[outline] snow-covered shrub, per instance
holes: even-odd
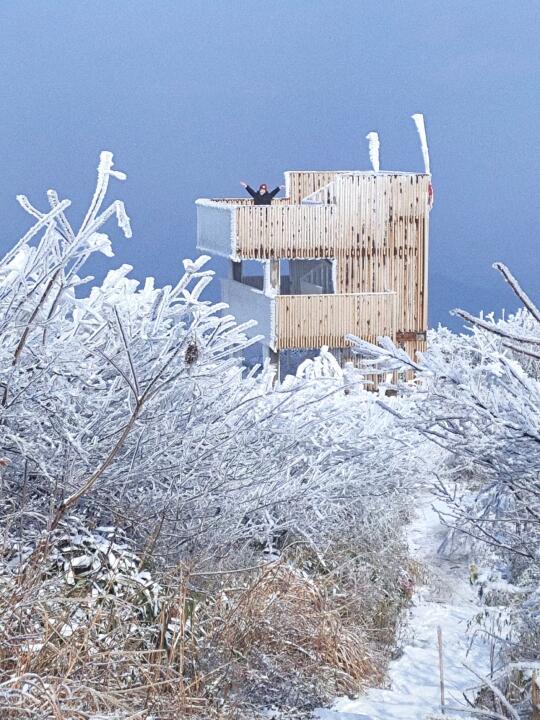
[[[38,222],[0,264],[0,418],[4,430],[1,453],[10,463],[3,471],[7,524],[12,519],[36,531],[55,529],[66,513],[77,507],[100,515],[101,522],[121,527],[138,536],[141,546],[172,562],[209,545],[223,555],[240,544],[288,529],[294,521],[317,534],[315,518],[331,507],[346,514],[349,500],[343,497],[344,482],[351,497],[365,494],[356,466],[358,458],[370,452],[376,461],[368,476],[386,475],[390,450],[381,454],[385,420],[368,399],[346,403],[340,388],[345,381],[339,373],[324,380],[300,378],[270,393],[268,375],[246,376],[235,355],[250,343],[231,316],[222,314],[223,305],[201,301],[200,295],[213,273],[204,269],[205,258],[184,262],[184,275],[175,287],[155,288],[150,278],[141,289],[129,276],[128,265],[112,272],[84,298],[77,293],[78,287],[92,278],[81,278],[84,263],[94,251],[112,255],[111,242],[101,230],[103,223],[115,214],[126,235],[132,234],[123,205],[117,201],[102,210],[109,179],[124,177],[112,168],[112,154],[103,152],[98,171],[98,183],[92,204],[78,232],[73,230],[64,212],[68,204],[49,191],[50,211],[37,211],[25,197],[19,200]],[[328,396],[327,411],[321,415],[315,404]],[[364,423],[364,410],[373,417]],[[43,236],[32,244],[40,230]]]
[[[357,350],[365,355],[378,355],[385,367],[410,367],[416,370],[416,385],[404,412],[398,414],[404,426],[414,429],[451,453],[451,470],[456,478],[475,477],[481,482],[472,507],[469,495],[460,497],[460,530],[492,546],[505,555],[517,573],[538,563],[537,549],[540,541],[540,487],[538,483],[538,469],[540,465],[540,383],[535,377],[540,359],[540,314],[505,267],[498,266],[520,297],[527,300],[527,314],[523,311],[505,320],[496,321],[492,316],[476,318],[463,311],[455,311],[471,325],[471,333],[457,336],[443,330],[431,334],[429,351],[413,361],[386,339],[380,351],[357,340]]]
[[[79,230],[73,229],[65,213],[69,203],[48,192],[49,208],[45,213],[18,198],[37,223],[0,263],[0,456],[2,524],[0,575],[2,611],[0,688],[19,714],[21,703],[58,718],[118,708],[118,718],[144,707],[206,713],[211,703],[220,699],[218,680],[229,677],[235,702],[247,702],[247,692],[287,651],[298,682],[312,699],[323,700],[333,688],[350,689],[366,673],[379,672],[409,583],[407,554],[400,528],[407,516],[407,495],[430,466],[414,432],[390,433],[394,419],[362,388],[363,378],[350,367],[344,375],[325,353],[301,374],[274,388],[269,373],[245,372],[237,355],[251,342],[222,305],[200,299],[213,273],[205,269],[206,258],[184,262],[183,275],[174,287],[155,288],[150,278],[140,288],[127,265],[112,271],[84,296],[84,264],[93,253],[114,254],[103,224],[114,216],[127,237],[132,234],[123,204],[117,200],[103,209],[108,181],[125,177],[113,169],[111,153],[102,153],[95,196]],[[290,613],[290,623],[277,623],[279,607]],[[299,633],[291,646],[285,637],[293,626]],[[318,622],[321,642],[314,644],[312,635]],[[310,676],[324,677],[316,691]],[[276,621],[263,627],[265,613]]]
[[[455,335],[444,329],[430,334],[428,351],[414,360],[385,338],[379,348],[355,338],[356,350],[366,358],[366,365],[373,370],[414,369],[416,376],[414,383],[400,388],[409,401],[393,415],[405,430],[414,430],[447,453],[446,467],[437,489],[444,497],[450,509],[443,519],[457,531],[457,536],[473,542],[474,551],[488,556],[492,571],[478,579],[486,600],[498,604],[504,600],[514,630],[511,636],[506,633],[499,636],[499,648],[512,669],[514,662],[534,664],[539,660],[540,616],[537,594],[540,573],[540,311],[504,265],[495,265],[525,306],[514,315],[497,320],[493,315],[475,317],[460,309],[454,312],[470,326],[469,334]]]

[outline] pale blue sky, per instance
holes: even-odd
[[[138,278],[153,274],[160,283],[173,281],[180,271],[182,257],[195,255],[195,197],[240,194],[239,180],[280,184],[283,169],[368,168],[366,133],[376,129],[380,133],[382,169],[422,170],[422,159],[411,113],[425,113],[436,196],[431,222],[430,323],[447,322],[447,310],[459,304],[473,311],[514,306],[511,294],[490,268],[492,261],[505,260],[539,300],[538,205],[540,101],[540,3],[523,1],[325,0],[270,1],[220,0],[193,2],[158,0],[0,0],[0,96],[2,101],[0,203],[0,248],[5,249],[28,227],[28,219],[15,202],[16,193],[26,193],[34,203],[44,206],[43,192],[51,186],[74,201],[74,215],[81,215],[91,193],[100,149],[113,150],[117,167],[128,173],[128,181],[115,187],[116,195],[124,199],[134,227],[134,239],[128,242],[116,233],[116,264],[130,261]]]

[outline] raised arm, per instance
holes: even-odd
[[[274,198],[281,189],[283,189],[284,186],[279,186],[277,187],[268,194],[272,197],[270,198]]]
[[[248,184],[243,181],[240,182],[240,183],[242,187],[244,187],[249,194],[254,198],[256,194],[256,190],[255,192]]]

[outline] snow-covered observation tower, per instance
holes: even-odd
[[[197,246],[199,250],[230,260],[229,278],[222,280],[222,297],[239,322],[254,319],[259,323],[250,332],[264,336],[261,354],[280,364],[282,372],[291,372],[306,355],[326,344],[342,362],[350,356],[346,335],[350,333],[376,343],[377,336],[388,336],[410,353],[424,347],[427,327],[428,278],[428,229],[432,195],[428,152],[422,115],[413,115],[421,140],[425,169],[424,173],[380,171],[378,153],[379,143],[377,133],[368,134],[372,171],[285,171],[286,197],[275,198],[269,206],[254,205],[251,198],[197,199]]]

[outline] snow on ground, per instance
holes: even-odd
[[[423,564],[426,572],[425,584],[414,593],[402,655],[390,664],[388,676],[388,687],[372,689],[357,699],[342,698],[336,701],[332,709],[317,709],[315,717],[321,720],[423,720],[431,714],[440,714],[439,658],[437,636],[438,625],[442,628],[446,705],[448,710],[466,709],[462,693],[479,682],[464,666],[464,662],[484,677],[490,672],[490,649],[473,630],[479,626],[473,620],[480,610],[478,597],[469,580],[469,562],[466,557],[448,556],[438,552],[446,533],[432,504],[433,498],[425,497],[419,505],[417,516],[409,527],[409,541],[413,556]]]

